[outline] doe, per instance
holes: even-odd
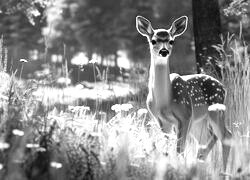
[[[223,143],[225,139],[229,139],[232,137],[231,133],[225,126],[224,114],[225,108],[224,102],[225,96],[225,90],[223,86],[219,81],[212,77],[204,74],[197,74],[181,76],[175,73],[170,74],[169,60],[172,50],[175,38],[183,34],[187,28],[187,24],[188,20],[187,16],[183,16],[175,20],[169,29],[153,29],[149,20],[141,16],[136,16],[136,27],[138,32],[147,38],[150,47],[151,61],[149,73],[149,77],[148,88],[149,92],[146,100],[148,110],[151,116],[157,120],[162,130],[167,133],[172,129],[172,125],[176,126],[178,140],[177,145],[177,152],[180,153],[184,152],[187,137],[193,125],[198,122],[205,122],[206,126],[211,134],[211,137],[206,146],[199,149],[197,157],[201,159],[205,159],[218,139],[222,142],[223,160],[224,168],[226,167],[228,156],[230,151],[230,147]]]

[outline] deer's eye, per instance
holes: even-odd
[[[173,45],[174,44],[174,40],[170,40],[169,43],[171,45]]]
[[[151,41],[152,45],[155,45],[157,43],[155,42],[157,41],[153,40]]]

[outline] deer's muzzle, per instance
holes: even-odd
[[[159,53],[162,57],[166,57],[169,53],[169,51],[165,48],[164,48],[160,50]]]

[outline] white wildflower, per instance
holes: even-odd
[[[129,110],[133,108],[132,104],[121,104],[121,110],[128,112]]]
[[[29,143],[31,144],[26,144],[26,148],[39,148],[41,146],[38,144],[33,144]]]
[[[19,61],[23,63],[27,63],[29,61],[25,59],[20,59]]]
[[[40,152],[45,152],[47,150],[45,148],[41,147],[37,148],[37,151]]]
[[[0,163],[0,170],[4,169],[3,168],[3,164]]]
[[[19,136],[23,136],[24,135],[24,131],[22,131],[18,129],[14,129],[12,132],[14,135]]]
[[[60,84],[67,84],[67,85],[71,84],[71,79],[69,78],[61,77],[57,79],[57,83]]]
[[[112,106],[111,109],[112,110],[116,112],[125,111],[126,112],[133,108],[132,104],[116,104]]]
[[[94,64],[98,62],[96,59],[93,59],[89,61],[89,63]]]
[[[142,108],[137,111],[138,115],[138,116],[142,116],[143,114],[147,114],[148,110],[144,108]]]
[[[0,142],[0,150],[8,149],[10,147],[9,143],[4,142]]]
[[[116,112],[120,112],[121,110],[121,105],[120,104],[116,104],[112,106],[111,109],[112,110]]]
[[[62,168],[62,164],[54,161],[53,160],[50,164],[50,166],[57,169]]]

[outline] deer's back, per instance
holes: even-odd
[[[188,75],[184,76],[179,76],[175,74],[171,77],[173,92],[173,100],[178,103],[196,107],[207,105],[208,106],[215,104],[222,104],[224,103],[225,93],[224,87],[219,81],[212,77],[207,75],[201,74]]]

